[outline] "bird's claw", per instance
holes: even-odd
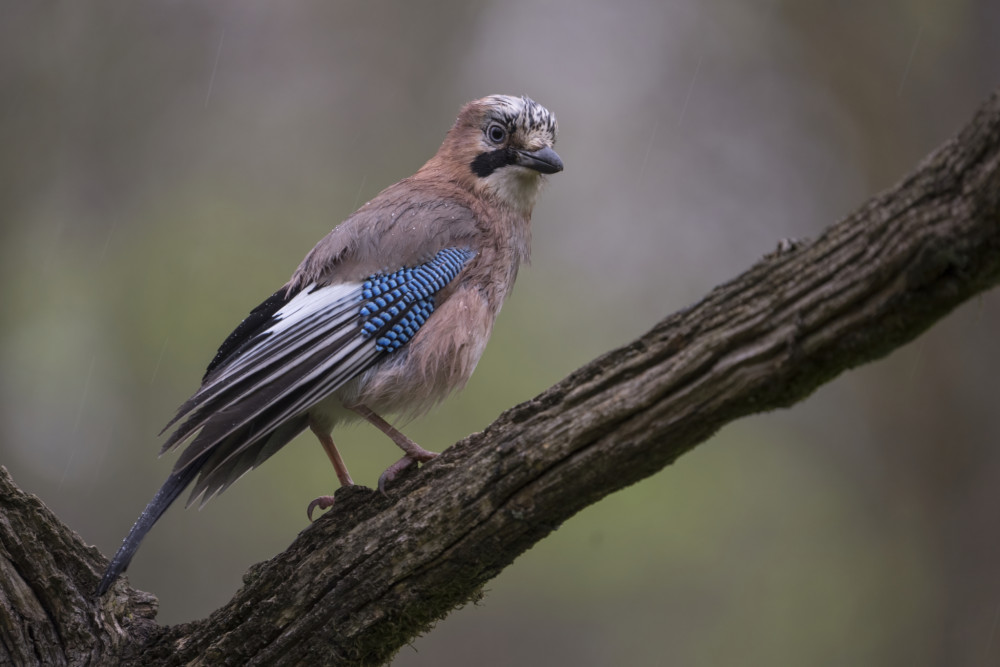
[[[312,514],[315,509],[326,510],[333,506],[334,502],[334,496],[330,495],[325,496],[320,496],[310,502],[307,508],[307,516],[310,522],[313,522]]]
[[[384,471],[380,476],[378,480],[378,490],[383,496],[387,495],[385,488],[386,484],[394,480],[398,474],[417,461],[409,456],[404,456]]]
[[[420,455],[406,455],[393,464],[380,475],[378,482],[378,490],[383,495],[387,495],[385,488],[386,484],[395,480],[400,473],[415,463],[425,463],[438,456],[438,453],[421,450]]]

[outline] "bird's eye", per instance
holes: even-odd
[[[504,141],[507,135],[506,130],[501,125],[493,124],[488,127],[486,134],[489,140],[493,143],[498,144]]]

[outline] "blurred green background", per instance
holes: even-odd
[[[442,449],[609,348],[625,343],[746,268],[784,237],[811,237],[899,178],[962,125],[1000,81],[1000,4],[994,0],[849,2],[731,0],[490,2],[4,2],[0,15],[0,463],[88,541],[110,555],[171,468],[173,457],[157,460],[158,431],[193,390],[217,346],[249,310],[283,283],[316,240],[377,191],[414,171],[434,152],[462,102],[491,93],[527,94],[557,113],[565,172],[551,178],[535,212],[533,264],[522,273],[474,379],[463,393],[405,430],[423,446]],[[485,601],[457,612],[397,656],[397,665],[1000,665],[1000,402],[998,398],[1000,295],[993,291],[960,309],[919,340],[879,362],[842,376],[793,409],[735,423],[665,471],[582,512],[490,583]],[[317,442],[304,436],[200,512],[174,507],[151,533],[129,570],[130,583],[160,596],[162,622],[175,623],[204,616],[231,597],[248,566],[281,551],[304,526],[307,501],[336,487],[335,476]],[[370,485],[399,452],[374,429],[359,426],[335,436],[357,481]]]

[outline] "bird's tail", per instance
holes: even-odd
[[[197,475],[206,459],[202,457],[191,462],[183,468],[172,473],[148,504],[135,523],[110,563],[97,589],[97,595],[102,596],[112,585],[121,573],[125,571],[143,539],[155,523]]]

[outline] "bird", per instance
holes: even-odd
[[[287,283],[254,309],[223,342],[209,364],[200,385],[160,434],[170,431],[160,455],[187,443],[168,477],[132,527],[99,583],[96,595],[103,596],[126,569],[146,534],[181,493],[193,483],[187,506],[200,499],[201,506],[308,428],[316,436],[332,463],[341,487],[354,483],[330,434],[337,425],[362,418],[386,434],[404,453],[377,480],[381,493],[406,468],[432,460],[437,454],[421,448],[380,415],[418,416],[467,383],[483,352],[502,304],[511,292],[521,264],[529,261],[532,211],[546,175],[563,171],[563,162],[554,149],[558,122],[549,110],[525,96],[493,95],[464,104],[435,155],[413,175],[388,187],[331,230],[305,257]],[[333,497],[326,494],[309,503],[306,514],[333,506]]]

